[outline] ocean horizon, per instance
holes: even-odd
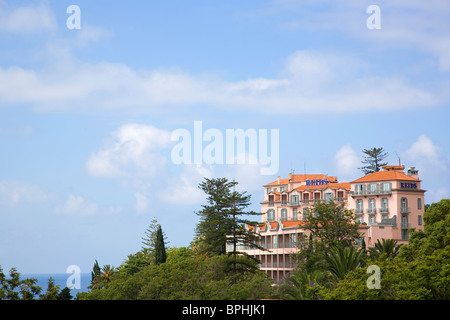
[[[39,274],[20,274],[20,279],[33,278],[38,280],[36,284],[42,288],[40,295],[46,293],[48,284],[49,277],[53,278],[55,285],[60,285],[60,291],[66,287],[67,287],[67,282],[69,278],[74,274],[71,273],[43,273]],[[87,288],[91,283],[91,273],[80,273],[80,289],[74,288],[69,291],[72,296],[72,300],[76,298],[77,293],[91,291]],[[71,282],[70,281],[69,286]]]

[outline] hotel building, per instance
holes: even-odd
[[[261,236],[259,244],[267,250],[250,249],[242,243],[239,250],[245,250],[247,254],[254,256],[260,260],[260,269],[265,271],[276,283],[280,283],[295,267],[294,257],[298,250],[298,240],[309,235],[307,230],[300,228],[314,203],[320,200],[332,200],[338,203],[343,203],[345,208],[354,210],[360,225],[359,230],[364,238],[367,247],[373,247],[378,239],[394,239],[401,243],[408,243],[408,229],[423,230],[424,194],[417,172],[413,166],[404,173],[405,166],[384,166],[382,171],[372,173],[351,182],[338,182],[337,177],[320,174],[303,174],[299,175],[291,174],[285,179],[280,178],[264,186],[264,199],[261,203],[262,223],[253,230]]]

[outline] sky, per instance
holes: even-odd
[[[334,1],[329,0],[187,1],[20,1],[0,0],[0,265],[5,273],[14,267],[21,273],[65,273],[70,264],[79,266],[82,272],[91,272],[95,260],[118,267],[130,254],[140,251],[145,231],[155,217],[161,225],[170,247],[190,246],[198,220],[197,213],[207,201],[198,185],[204,178],[225,178],[239,182],[237,189],[252,195],[250,210],[259,211],[264,191],[262,186],[288,174],[327,174],[345,182],[361,178],[362,149],[381,147],[388,153],[387,163],[417,167],[428,204],[450,197],[450,128],[450,6],[446,0]],[[231,140],[227,134],[241,130],[252,137],[244,149],[227,148]]]

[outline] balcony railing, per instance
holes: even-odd
[[[401,213],[410,213],[410,208],[408,207],[401,207]]]
[[[404,229],[409,229],[410,227],[410,223],[406,222],[401,222],[401,228]]]
[[[388,195],[392,194],[392,191],[390,190],[355,190],[357,191],[353,191],[352,195],[355,196],[359,196],[376,195]]]
[[[376,214],[376,208],[370,208],[366,210],[367,214]]]
[[[382,214],[387,214],[389,213],[389,209],[386,207],[382,207],[379,209],[379,213]]]

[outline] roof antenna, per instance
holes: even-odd
[[[401,161],[399,156],[397,152],[395,152],[398,158],[399,164],[400,167],[401,165]]]

